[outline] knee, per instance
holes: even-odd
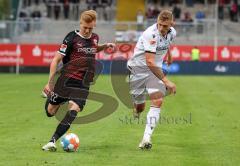
[[[135,108],[137,111],[137,112],[141,112],[144,111],[145,107],[145,103],[141,103],[143,104],[134,104]]]
[[[56,111],[56,109],[50,106],[49,105],[46,111],[48,117],[51,117],[55,115]]]
[[[75,110],[76,112],[80,112],[81,110],[81,109],[78,104],[77,104],[73,101],[69,101],[69,110]]]
[[[163,102],[163,98],[158,98],[160,99],[155,99],[151,101],[152,105],[153,106],[159,108],[160,108]]]

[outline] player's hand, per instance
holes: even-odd
[[[173,62],[173,59],[171,54],[170,51],[171,50],[168,50],[167,55],[167,62],[166,62],[169,67]]]
[[[52,90],[53,92],[54,85],[51,83],[47,83],[45,86],[43,92],[44,90],[44,94],[45,92],[48,96]]]
[[[170,66],[173,62],[172,58],[168,58],[166,63],[167,63],[168,66]]]
[[[172,82],[169,80],[165,78],[163,78],[163,81],[165,85],[170,92],[170,94],[176,94],[176,85]]]

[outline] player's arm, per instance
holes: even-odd
[[[154,75],[158,78],[163,81],[163,82],[170,91],[170,93],[176,93],[176,85],[169,80],[167,78],[164,74],[162,70],[158,67],[156,66],[155,61],[155,53],[150,52],[146,51],[148,52],[145,52],[146,62],[147,65]]]
[[[167,65],[170,66],[173,62],[172,56],[170,52],[170,50],[168,50],[167,53]]]
[[[171,30],[170,37],[171,35],[170,40],[170,44],[172,44],[174,40],[175,39],[177,34],[176,30],[172,27],[170,28]],[[168,66],[172,64],[173,62],[172,55],[170,51],[170,47],[167,52],[167,64]]]
[[[48,83],[53,83],[55,74],[56,73],[58,64],[62,61],[63,57],[63,55],[62,55],[58,52],[57,51],[50,65],[50,70]]]
[[[72,42],[75,35],[75,32],[73,31],[67,34],[59,48],[60,49],[56,52],[54,57],[50,65],[50,70],[48,82],[44,89],[44,91],[48,93],[53,90],[54,84],[54,77],[57,71],[58,67],[58,66],[62,61],[63,57],[69,56],[72,50]]]
[[[162,70],[156,66],[155,61],[155,53],[149,52],[145,52],[146,62],[146,63],[148,67],[153,73],[155,76],[161,80],[165,77],[165,76]]]
[[[62,55],[58,52],[57,51],[50,65],[50,69],[48,82],[46,86],[45,85],[45,90],[48,92],[52,91],[54,86],[54,77],[57,71],[57,67],[60,62],[62,61],[63,57],[63,55]]]
[[[115,43],[106,43],[104,44],[99,44],[97,47],[97,52],[99,52],[108,48],[114,48],[116,46]]]

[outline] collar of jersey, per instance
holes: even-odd
[[[79,33],[79,30],[75,30],[75,33],[81,37],[82,38],[86,39],[90,39],[92,35],[91,33],[90,37],[86,38]]]

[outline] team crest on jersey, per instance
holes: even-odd
[[[65,44],[61,44],[60,49],[61,52],[65,52],[67,48],[67,45]]]
[[[93,39],[94,44],[97,45],[97,39]]]
[[[150,45],[152,45],[156,44],[156,41],[154,40],[150,40]]]

